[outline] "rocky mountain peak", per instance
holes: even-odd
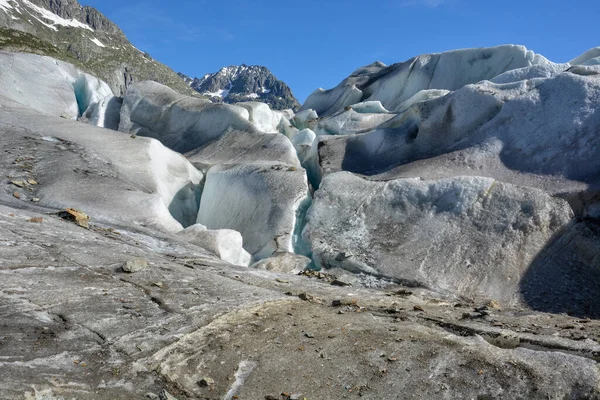
[[[192,78],[179,74],[193,89],[217,102],[233,103],[247,101],[260,101],[268,104],[274,109],[298,109],[299,105],[290,88],[282,81],[276,78],[269,69],[263,66],[243,64],[223,67],[218,72],[206,74],[201,78]]]

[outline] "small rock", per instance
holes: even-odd
[[[395,294],[399,296],[407,297],[413,294],[413,292],[409,290],[403,289],[396,291]]]
[[[89,223],[90,217],[81,211],[72,208],[68,208],[64,211],[57,213],[59,217],[66,220],[75,222],[78,225],[84,228],[89,229]]]
[[[288,398],[291,400],[303,400],[306,398],[301,394],[293,394]]]
[[[151,400],[159,400],[160,398],[159,396],[153,393],[148,393],[144,396],[147,398]]]
[[[163,287],[163,283],[161,282],[156,282],[151,284],[153,285],[151,286],[155,286],[161,288]]]
[[[269,395],[267,395],[263,398],[266,400],[280,400],[280,398],[275,396]]]
[[[27,222],[34,223],[41,223],[43,222],[43,218],[41,217],[34,217],[36,218],[31,218],[27,220]]]
[[[353,257],[353,255],[351,253],[341,252],[335,257],[336,261],[343,261],[349,258]]]
[[[276,281],[280,283],[289,283],[289,280],[281,279],[282,278],[277,278]]]
[[[390,362],[394,362],[397,361],[397,357],[389,357],[386,359]]]
[[[479,312],[466,312],[462,314],[462,319],[474,319],[483,318],[485,315]]]
[[[302,292],[304,293],[301,293],[297,296],[302,300],[307,301],[313,298],[311,297],[313,296],[307,295],[309,294]]]
[[[22,181],[15,180],[11,180],[11,183],[16,186],[21,188],[24,187],[24,182]]]
[[[338,279],[336,279],[331,282],[331,285],[335,286],[344,287],[349,286],[353,286],[349,283],[345,282]]]
[[[146,259],[140,258],[134,258],[136,259],[129,260],[122,266],[122,270],[125,272],[130,273],[134,273],[142,270],[148,267],[148,262]]]
[[[207,377],[205,377],[198,381],[198,385],[202,387],[209,387],[213,385],[214,385],[215,381],[211,378]]]
[[[340,300],[333,300],[331,305],[333,306],[331,307],[339,307],[343,305],[342,301]]]
[[[21,196],[20,193],[15,191],[13,194],[14,197],[18,199],[20,199]]]
[[[310,332],[305,332],[305,337],[310,338],[315,338],[314,334]]]
[[[38,198],[33,197],[31,201],[34,202],[40,202],[40,199]]]
[[[159,397],[158,395],[159,400],[178,400],[178,399],[165,390],[163,389],[159,395]]]
[[[413,307],[414,311],[425,312],[424,308],[418,305],[416,305]]]
[[[28,179],[27,182],[31,185],[36,185],[39,183],[33,179]]]

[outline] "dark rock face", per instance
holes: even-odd
[[[300,106],[289,87],[270,72],[268,68],[261,66],[249,66],[244,65],[225,67],[213,74],[207,74],[202,78],[196,78],[192,79],[182,74],[179,74],[194,90],[209,97],[214,101],[222,101],[228,103],[233,103],[245,101],[261,101],[267,103],[274,109],[292,109],[297,110]]]

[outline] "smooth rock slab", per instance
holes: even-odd
[[[568,224],[573,214],[566,201],[550,197],[539,190],[522,188],[481,177],[460,177],[429,181],[414,179],[404,179],[387,182],[371,182],[348,173],[335,173],[325,178],[308,214],[308,223],[303,236],[312,244],[315,263],[324,268],[338,267],[357,273],[361,272],[389,278],[412,285],[429,287],[435,290],[472,298],[487,298],[513,304],[519,301],[519,282],[536,256],[556,233]]]

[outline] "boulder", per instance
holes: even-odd
[[[302,255],[288,252],[283,252],[279,251],[274,253],[269,257],[252,264],[251,267],[257,269],[280,273],[298,273],[308,268],[312,262],[310,258]]]

